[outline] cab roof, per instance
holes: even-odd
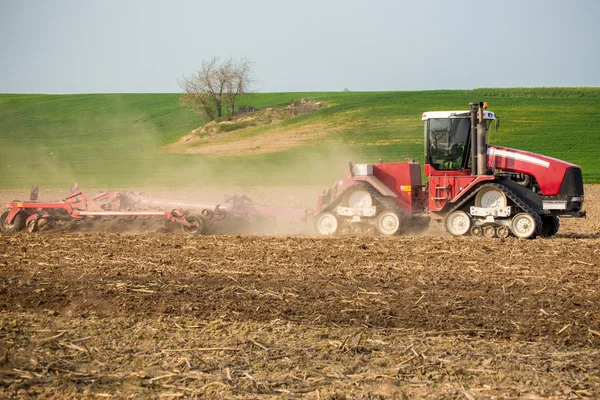
[[[464,118],[469,117],[470,113],[468,110],[463,110],[459,111],[432,111],[423,113],[422,120],[436,119],[457,118]],[[484,110],[483,116],[485,120],[496,120],[495,113],[490,111]]]

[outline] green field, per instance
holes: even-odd
[[[255,129],[244,130],[246,136],[265,134],[270,129],[296,129],[303,126],[329,126],[331,133],[300,147],[278,152],[231,157],[172,154],[162,148],[206,122],[179,104],[179,94],[20,95],[0,95],[0,188],[25,188],[35,184],[44,187],[66,187],[77,181],[85,187],[128,187],[226,185],[329,185],[347,169],[347,161],[366,162],[402,160],[406,157],[422,158],[423,140],[422,111],[465,109],[470,101],[487,101],[501,119],[501,129],[490,136],[493,144],[523,149],[569,161],[581,165],[586,182],[600,182],[600,130],[597,122],[600,118],[600,88],[538,88],[534,89],[483,89],[459,91],[313,93],[287,93],[255,94],[243,100],[241,104],[262,108],[284,105],[304,97],[328,105],[321,110]]]

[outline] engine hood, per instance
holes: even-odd
[[[534,177],[538,183],[542,192],[546,196],[556,196],[560,191],[563,180],[568,170],[572,168],[580,170],[579,166],[562,160],[526,151],[496,146],[488,146],[487,153],[487,167],[493,170],[499,170],[526,174]]]

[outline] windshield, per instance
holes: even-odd
[[[428,154],[428,163],[438,170],[454,170],[466,168],[465,162],[468,158],[467,152],[470,133],[470,124],[468,118],[443,118],[441,119],[430,119],[426,122],[428,125],[427,134]]]

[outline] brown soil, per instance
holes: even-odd
[[[586,193],[588,220],[564,220],[560,235],[554,239],[518,240],[495,240],[438,236],[386,238],[285,236],[200,236],[149,233],[138,235],[41,233],[0,236],[0,397],[138,398],[142,397],[366,399],[409,398],[576,398],[600,396],[600,263],[600,189],[589,185]]]

